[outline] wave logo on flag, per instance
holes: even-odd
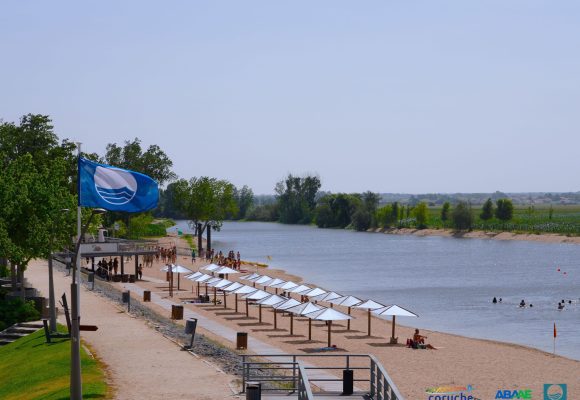
[[[92,162],[81,158],[79,162],[79,205],[87,207],[98,207],[113,211],[139,212],[149,210],[156,207],[158,202],[158,184],[148,176],[132,171]]]

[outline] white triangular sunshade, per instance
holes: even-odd
[[[330,292],[328,293],[324,293],[314,297],[309,296],[311,301],[313,300],[316,301],[322,301],[329,302],[334,299],[343,297],[343,296],[335,292]]]
[[[193,272],[193,271],[185,267],[178,265],[173,265],[172,264],[171,269],[173,272],[174,273],[189,273]]]
[[[211,275],[204,274],[200,276],[194,279],[192,279],[196,282],[204,282],[209,280],[213,278],[212,277]]]
[[[275,278],[271,280],[273,281],[268,282],[266,286],[271,287],[272,287],[279,284],[285,283],[285,281],[281,279],[277,278]]]
[[[245,280],[249,280],[256,279],[261,276],[262,275],[260,275],[256,273],[252,273],[252,274],[241,277],[239,278]]]
[[[313,297],[318,296],[322,294],[326,294],[328,292],[324,290],[319,288],[315,288],[303,293],[302,291],[301,295],[304,295],[309,297]]]
[[[308,314],[304,314],[304,316],[315,320],[329,321],[344,320],[348,320],[353,318],[351,316],[343,313],[331,308],[327,308],[322,310],[317,311]]]
[[[226,279],[224,279],[216,283],[214,283],[208,286],[216,287],[214,288],[219,289],[227,286],[231,284],[232,282]]]
[[[296,287],[295,288],[290,290],[291,293],[301,293],[313,289],[305,285],[299,285],[300,286]]]
[[[324,307],[319,306],[309,302],[305,302],[307,303],[302,303],[296,306],[287,309],[284,311],[290,312],[294,314],[301,315],[314,312],[323,309]]]
[[[374,310],[373,313],[380,316],[399,316],[418,317],[418,315],[397,305],[393,305],[385,307],[382,309]]]
[[[212,263],[202,268],[203,269],[208,271],[212,271],[212,272],[222,267],[218,265]]]
[[[257,284],[262,284],[262,285],[274,279],[266,275],[265,275],[263,276],[262,276],[258,279],[257,279],[253,281]]]
[[[258,290],[254,292],[246,295],[242,297],[242,299],[255,300],[260,300],[266,297],[271,296],[271,293],[266,292],[261,290]]]
[[[212,278],[204,282],[208,285],[210,285],[211,284],[222,280],[222,278],[216,277],[212,277]]]
[[[231,292],[244,286],[245,285],[239,282],[234,282],[232,283],[226,287],[223,288],[223,290],[227,292]]]
[[[294,299],[289,299],[285,301],[285,302],[277,304],[272,308],[274,308],[278,310],[286,310],[288,309],[296,306],[301,304],[303,304],[298,301]]]
[[[222,267],[214,271],[215,273],[222,274],[236,274],[240,272],[229,267]]]
[[[190,280],[194,280],[194,279],[203,275],[204,275],[204,274],[200,272],[196,272],[194,273],[189,275],[185,277],[186,279]]]
[[[351,307],[361,303],[364,301],[360,299],[353,296],[343,296],[345,297],[336,298],[338,299],[329,300],[330,303],[347,307]]]
[[[290,290],[295,288],[299,286],[299,284],[297,284],[291,281],[288,281],[282,284],[274,285],[271,287],[278,288],[284,290]]]
[[[245,285],[233,291],[234,294],[245,294],[252,293],[257,291],[259,290],[255,288],[250,286]]]
[[[260,304],[264,306],[273,306],[286,301],[288,299],[284,297],[273,294],[273,295],[270,296],[262,299],[255,303]]]
[[[372,300],[368,300],[364,302],[355,306],[354,307],[354,308],[358,308],[370,310],[373,310],[385,307],[385,305],[378,303]]]

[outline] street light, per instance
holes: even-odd
[[[77,228],[78,232],[78,236],[74,251],[75,263],[73,270],[71,288],[71,365],[70,388],[70,395],[71,399],[76,400],[82,399],[82,382],[81,374],[80,343],[80,286],[80,273],[80,245],[83,237],[94,216],[100,214],[104,214],[106,210],[99,208],[93,209],[88,220],[82,228],[80,228],[80,206],[78,212],[78,223]]]
[[[52,225],[50,248],[50,253],[48,262],[49,274],[49,323],[51,332],[57,332],[57,323],[55,301],[54,287],[53,274],[53,257],[52,250],[53,252],[54,234],[54,219]],[[68,207],[60,210],[60,212],[64,213],[69,211]]]

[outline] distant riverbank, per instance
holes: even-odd
[[[372,229],[367,231],[387,234],[404,235],[427,236],[453,237],[460,238],[490,239],[499,240],[509,240],[526,241],[550,243],[563,243],[580,244],[580,237],[576,236],[568,236],[556,234],[551,234],[547,233],[537,234],[506,232],[492,232],[475,230],[467,232],[460,232],[448,229],[434,229],[392,228],[390,229]]]

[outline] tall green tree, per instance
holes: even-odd
[[[238,211],[234,218],[239,220],[240,219],[245,219],[249,211],[254,203],[254,194],[251,188],[245,185],[240,189],[234,187],[234,196],[237,206]]]
[[[452,222],[454,228],[458,230],[471,230],[473,223],[473,215],[471,207],[468,203],[461,201],[454,208],[452,212],[451,218]]]
[[[187,181],[182,179],[175,182],[175,203],[177,207],[187,218],[190,222],[190,226],[195,228],[198,239],[198,249],[202,251],[202,236],[207,227],[209,233],[209,229],[219,230],[226,216],[237,213],[237,207],[234,195],[234,185],[227,181],[206,177],[195,177]],[[208,239],[208,249],[211,244]]]
[[[286,179],[277,183],[275,189],[278,205],[278,210],[280,217],[280,222],[291,224],[307,224],[312,221],[316,204],[316,197],[321,185],[320,178],[316,176],[297,177],[290,174]]]
[[[492,219],[494,214],[494,210],[493,203],[491,199],[492,198],[488,198],[482,207],[482,211],[480,214],[480,219],[486,221]]]
[[[377,210],[377,222],[379,226],[383,228],[387,228],[392,227],[396,220],[393,213],[393,204],[387,204]]]
[[[449,219],[450,215],[450,209],[451,207],[449,202],[447,200],[443,205],[441,210],[441,214],[440,216],[444,226]]]
[[[148,175],[162,185],[177,178],[172,170],[173,162],[161,148],[157,145],[150,145],[145,152],[141,146],[141,142],[137,137],[132,141],[126,141],[122,147],[115,143],[111,143],[107,145],[104,159],[105,163],[122,168],[128,169]]]
[[[424,202],[420,202],[413,210],[413,214],[416,220],[416,224],[418,229],[424,229],[428,227],[429,216],[429,212],[428,208],[427,203]]]
[[[315,210],[315,221],[318,227],[325,228],[344,228],[351,224],[352,220],[352,216],[356,209],[362,205],[361,200],[359,197],[349,194],[340,193],[336,194],[327,194],[320,199]]]
[[[496,202],[496,207],[495,214],[498,219],[503,221],[507,221],[512,219],[513,215],[513,204],[511,200],[507,198],[502,199],[498,199]]]

